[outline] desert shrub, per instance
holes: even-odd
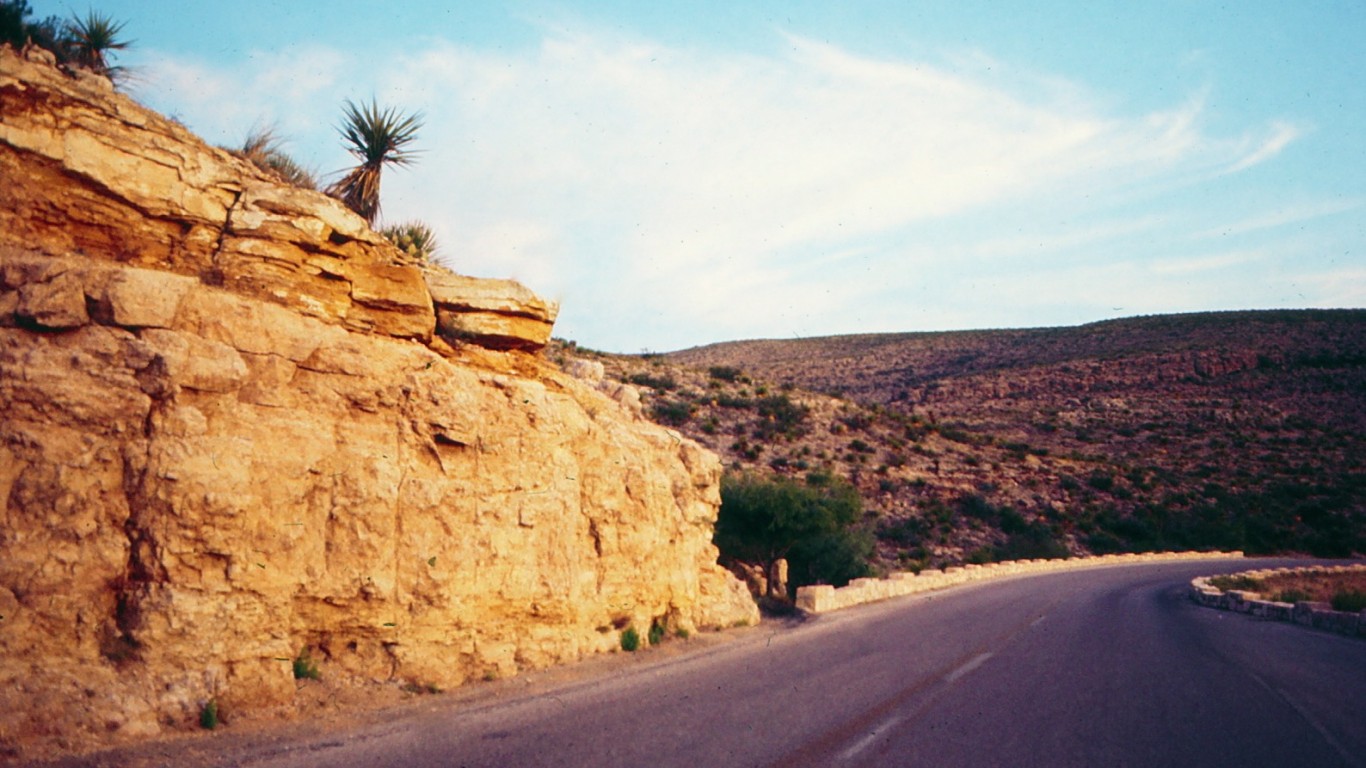
[[[201,709],[199,721],[201,727],[207,730],[213,730],[220,724],[218,705],[216,699],[211,698]]]
[[[671,375],[655,376],[649,373],[638,373],[632,375],[628,378],[628,382],[634,385],[647,387],[659,391],[670,391],[677,388],[677,382]]]
[[[736,409],[747,409],[753,406],[753,401],[746,397],[722,394],[715,399],[715,403],[721,407]]]
[[[982,565],[996,561],[996,557],[995,550],[991,547],[983,546],[972,550],[967,556],[966,560],[967,564]]]
[[[672,426],[679,427],[687,423],[692,416],[694,407],[691,403],[679,400],[658,400],[651,405],[651,414],[655,421]]]
[[[733,383],[741,379],[742,373],[739,368],[728,366],[713,366],[708,369],[709,376],[714,379]]]
[[[873,425],[873,418],[866,414],[857,412],[845,415],[839,417],[839,421],[845,425],[848,429],[855,431],[866,431]]]
[[[884,521],[876,531],[876,536],[879,540],[900,546],[907,547],[918,545],[926,534],[928,526],[923,518],[902,518],[904,519]]]
[[[1037,522],[1025,524],[1025,527],[1009,535],[1005,543],[995,548],[994,552],[996,559],[1002,561],[1036,559],[1064,559],[1070,557],[1071,553],[1048,526]]]
[[[966,517],[978,520],[993,526],[999,525],[1001,511],[980,494],[971,493],[961,496],[958,501],[959,511]]]
[[[622,633],[620,639],[620,645],[623,650],[629,652],[633,652],[639,649],[641,643],[641,639],[639,633],[634,627],[627,627]]]
[[[1284,590],[1274,595],[1272,599],[1278,602],[1294,603],[1313,600],[1312,595],[1305,591],[1300,589],[1292,589]]]
[[[260,169],[277,176],[282,180],[302,188],[317,189],[316,175],[299,163],[283,149],[283,141],[273,126],[259,125],[251,130],[240,147],[226,149],[238,156],[251,162]]]
[[[1343,589],[1334,594],[1331,600],[1332,608],[1337,611],[1358,612],[1366,609],[1366,592],[1353,589]]]
[[[1209,580],[1210,585],[1218,589],[1225,591],[1231,590],[1250,591],[1256,591],[1261,589],[1261,583],[1257,580],[1248,576],[1238,575],[1222,576],[1215,577]]]
[[[648,632],[648,641],[651,646],[660,644],[663,640],[666,634],[666,628],[662,622],[654,620]]]
[[[812,472],[804,483],[785,478],[764,479],[748,474],[723,476],[721,490],[722,502],[713,539],[723,555],[733,559],[760,564],[767,570],[778,558],[788,558],[790,587],[819,583],[845,584],[851,578],[866,574],[873,547],[872,534],[852,528],[862,516],[862,501],[853,486],[826,473]]]
[[[293,661],[293,675],[295,679],[302,679],[321,680],[320,670],[316,662],[312,658],[308,648],[305,645]]]
[[[756,461],[764,449],[761,444],[751,444],[743,438],[731,444],[730,449],[734,451],[744,458],[750,461]]]
[[[791,589],[808,584],[825,583],[841,586],[856,578],[871,576],[873,572],[870,563],[875,547],[874,539],[870,531],[854,528],[846,528],[811,537],[797,543],[788,554],[789,568],[789,585]]]
[[[809,414],[807,407],[794,403],[785,395],[765,396],[757,401],[756,408],[760,420],[755,430],[756,437],[767,440],[775,437],[794,438],[799,437],[806,432],[805,422]]]
[[[1110,491],[1114,486],[1114,477],[1109,473],[1098,469],[1087,478],[1087,485],[1097,490],[1104,492]]]

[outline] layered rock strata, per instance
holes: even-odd
[[[361,681],[402,681],[443,687],[617,648],[625,627],[687,630],[755,621],[758,613],[741,583],[717,566],[711,535],[719,500],[719,460],[533,354],[548,338],[556,307],[515,284],[423,272],[334,200],[285,185],[112,91],[102,79],[61,74],[40,56],[0,49],[0,471],[0,754],[44,742],[79,748],[191,725],[209,700],[226,715],[288,701],[295,691],[293,662],[305,648],[326,675]]]

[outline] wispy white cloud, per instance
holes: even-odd
[[[1333,269],[1312,272],[1296,279],[1295,294],[1302,302],[1289,301],[1286,306],[1298,306],[1323,308],[1366,307],[1366,266],[1349,265]]]
[[[307,135],[337,111],[337,93],[347,79],[349,63],[340,52],[323,46],[303,45],[285,52],[250,51],[235,70],[216,69],[197,61],[150,51],[137,69],[136,94],[148,103],[177,117],[212,142],[240,141],[251,126],[258,124],[277,124],[286,133]]]
[[[1270,134],[1255,142],[1253,147],[1242,157],[1237,160],[1229,169],[1230,173],[1238,172],[1260,164],[1276,156],[1290,144],[1303,134],[1302,129],[1290,123],[1279,121],[1270,126]]]
[[[1176,276],[1215,271],[1226,271],[1236,267],[1243,267],[1266,258],[1266,254],[1258,250],[1237,250],[1211,254],[1199,255],[1182,258],[1160,259],[1150,262],[1149,269],[1156,275],[1171,275]]]
[[[1363,208],[1366,204],[1366,200],[1359,198],[1352,198],[1285,205],[1277,208],[1195,233],[1191,236],[1197,239],[1236,236],[1298,224]]]
[[[205,133],[238,131],[264,116],[286,116],[285,127],[312,142],[335,143],[328,123],[341,99],[372,94],[426,114],[421,163],[385,178],[385,212],[393,218],[419,217],[434,225],[452,268],[473,274],[513,276],[565,302],[559,333],[607,348],[674,347],[731,337],[827,332],[857,316],[888,325],[911,311],[891,303],[914,287],[916,275],[952,267],[944,261],[969,253],[979,267],[1121,241],[1165,227],[1165,215],[1137,209],[1090,219],[1061,216],[1018,233],[996,225],[1018,208],[1077,210],[1155,185],[1180,184],[1267,162],[1302,134],[1293,124],[1278,124],[1254,145],[1211,137],[1202,127],[1204,92],[1152,114],[1127,115],[1103,108],[1079,86],[1055,78],[1003,73],[976,75],[968,65],[947,69],[914,60],[875,58],[798,36],[779,37],[776,52],[764,54],[687,49],[589,28],[549,29],[537,47],[488,51],[429,40],[370,69],[323,47],[276,57],[255,54],[235,72],[216,72],[190,62],[159,59],[149,66],[154,89],[174,92],[174,111]],[[943,220],[965,222],[953,250],[912,247],[926,227]],[[1070,300],[1079,283],[1069,279],[1061,289],[1009,294],[1026,307]],[[1131,270],[1135,281],[1154,273],[1131,264],[1097,272]]]

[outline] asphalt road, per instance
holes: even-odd
[[[1249,568],[1245,562],[1122,567],[1023,578],[910,597],[818,617],[799,626],[764,628],[699,654],[633,665],[615,674],[469,705],[441,706],[377,725],[272,746],[265,754],[232,756],[233,763],[263,768],[325,766],[1089,766],[1366,766],[1366,642],[1195,606],[1184,595],[1192,576]]]

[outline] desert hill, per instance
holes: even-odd
[[[1314,310],[1211,313],[1133,318],[1066,328],[865,335],[731,342],[660,355],[605,358],[618,377],[641,386],[649,412],[722,454],[731,469],[797,475],[820,468],[851,478],[863,493],[884,562],[911,565],[997,557],[1189,547],[1219,547],[1341,555],[1366,551],[1366,310]]]

